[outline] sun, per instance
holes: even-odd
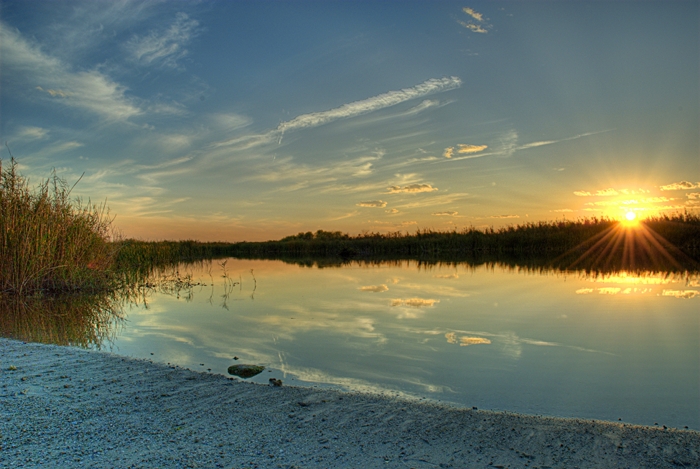
[[[625,212],[621,222],[622,225],[628,228],[635,228],[639,226],[639,220],[637,217],[637,213],[631,210]]]

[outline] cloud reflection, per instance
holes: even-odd
[[[457,335],[453,332],[445,333],[445,337],[448,343],[453,344],[458,344],[465,347],[467,346],[481,344],[492,344],[491,340],[481,337],[464,336],[457,338]]]
[[[671,296],[676,298],[680,298],[687,299],[694,298],[700,296],[700,292],[695,290],[663,290],[662,296]]]
[[[440,300],[432,299],[411,298],[407,299],[392,299],[391,306],[408,306],[420,308],[421,307],[431,307],[440,302]]]

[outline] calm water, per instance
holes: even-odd
[[[207,284],[186,291],[150,294],[145,301],[126,309],[126,319],[111,346],[118,353],[224,374],[233,363],[263,364],[270,369],[252,380],[263,382],[274,376],[289,384],[326,386],[413,396],[484,408],[538,414],[599,419],[700,429],[700,287],[697,276],[621,275],[593,278],[579,273],[536,273],[467,265],[420,267],[414,261],[391,265],[314,268],[290,265],[277,261],[229,260],[223,270],[219,264],[186,270],[196,280]]]

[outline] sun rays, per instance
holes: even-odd
[[[634,211],[628,211],[622,220],[584,243],[571,250],[568,254],[575,252],[580,254],[576,260],[571,263],[570,268],[601,269],[605,270],[613,267],[625,270],[647,269],[658,270],[668,269],[683,270],[683,263],[679,261],[687,261],[687,255],[639,219]]]

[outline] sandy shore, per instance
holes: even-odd
[[[459,408],[436,404],[310,388],[262,386],[220,376],[103,353],[0,339],[0,467],[183,468],[314,468],[337,467],[362,468],[494,468],[661,468],[700,467],[700,433],[695,431],[656,428],[586,420],[550,418]]]

